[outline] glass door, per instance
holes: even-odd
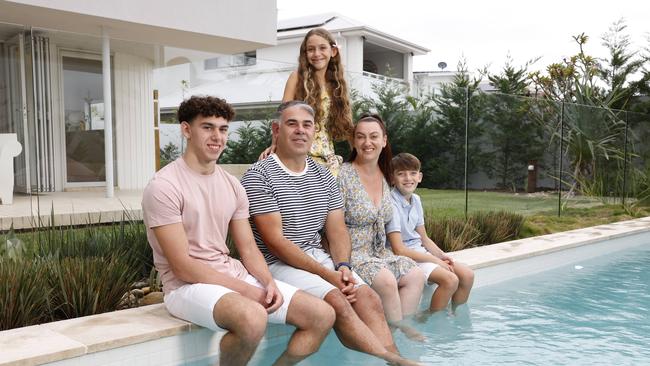
[[[62,59],[63,101],[64,109],[66,186],[100,186],[105,180],[104,122],[104,109],[102,79],[102,63],[98,56],[90,55],[79,55],[63,54]]]
[[[22,152],[14,159],[14,190],[18,192],[29,193],[31,188],[30,169],[30,147],[28,135],[28,127],[26,87],[25,38],[22,27],[0,24],[0,133],[15,133],[18,141],[22,146]]]

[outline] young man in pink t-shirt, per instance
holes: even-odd
[[[249,361],[266,330],[267,321],[278,323],[288,323],[297,327],[285,351],[275,364],[294,364],[316,351],[333,325],[335,316],[333,309],[325,302],[283,282],[273,280],[264,259],[256,245],[249,223],[248,200],[245,191],[237,179],[215,164],[226,145],[229,121],[235,116],[232,107],[220,98],[194,96],[180,104],[178,115],[182,132],[187,141],[187,148],[183,156],[160,170],[145,189],[142,204],[149,242],[153,249],[155,265],[162,278],[165,304],[171,314],[213,330],[227,330],[220,343],[220,365],[244,365]],[[225,241],[229,233],[241,257],[241,262],[231,257]]]

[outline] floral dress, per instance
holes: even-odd
[[[344,203],[345,221],[350,233],[352,246],[351,261],[355,272],[367,283],[371,285],[374,278],[382,268],[387,268],[398,279],[417,266],[415,262],[409,258],[395,255],[385,246],[386,240],[385,224],[392,219],[392,206],[389,186],[382,178],[383,194],[379,208],[376,207],[365,190],[355,169],[350,163],[343,163],[337,178]]]
[[[342,157],[335,154],[334,145],[332,138],[326,128],[326,123],[329,113],[330,99],[326,92],[323,92],[323,97],[321,101],[321,108],[323,111],[323,118],[315,123],[316,130],[311,148],[309,154],[314,161],[328,168],[331,173],[336,177],[342,163]]]

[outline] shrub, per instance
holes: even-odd
[[[481,234],[471,223],[460,218],[452,217],[445,217],[441,219],[430,219],[428,214],[425,223],[426,231],[431,239],[444,251],[455,251],[475,246]]]
[[[455,251],[477,246],[487,245],[510,240],[517,238],[523,226],[525,219],[522,215],[503,211],[489,212],[479,212],[471,213],[467,219],[459,217],[451,217],[451,216],[440,218],[432,214],[425,214],[425,228],[430,238],[444,251]]]
[[[50,285],[54,291],[52,300],[56,310],[55,314],[57,318],[65,319],[96,314],[116,310],[124,294],[129,291],[131,285],[138,279],[138,275],[134,272],[128,262],[115,256],[109,258],[95,257],[71,257],[54,260],[49,263]]]
[[[502,242],[512,240],[518,237],[525,220],[522,215],[504,211],[479,211],[471,215],[469,220],[478,230],[481,234],[478,240],[478,245],[484,245]]]
[[[88,224],[82,227],[46,225],[41,225],[30,232],[17,234],[12,230],[0,237],[0,310],[0,329],[9,329],[49,321],[89,315],[116,310],[118,306],[135,281],[150,278],[156,278],[153,266],[152,251],[147,241],[145,227],[141,221],[132,219],[126,212],[120,222],[109,224]],[[53,223],[54,215],[50,217]]]
[[[131,270],[135,272],[142,278],[148,277],[153,266],[153,254],[147,240],[145,227],[141,221],[133,219],[126,211],[121,221],[107,225],[89,223],[82,227],[47,225],[36,229],[28,233],[21,234],[20,238],[25,242],[25,251],[29,257],[41,257],[54,256],[58,258],[97,257],[107,258],[118,257],[129,263],[133,266]]]
[[[15,260],[5,257],[0,259],[0,310],[0,330],[4,330],[41,323],[50,320],[51,308],[49,301],[49,296],[52,291],[48,283],[47,269],[44,262],[40,260]]]

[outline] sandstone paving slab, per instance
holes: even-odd
[[[87,347],[87,352],[91,353],[170,336],[190,331],[191,323],[172,317],[161,303],[137,308],[118,311],[46,324],[44,326],[53,331],[82,343]]]
[[[53,331],[42,325],[12,329],[7,331],[0,332],[0,365],[36,365],[44,363],[57,361],[82,355],[86,353],[86,346],[82,343]]]

